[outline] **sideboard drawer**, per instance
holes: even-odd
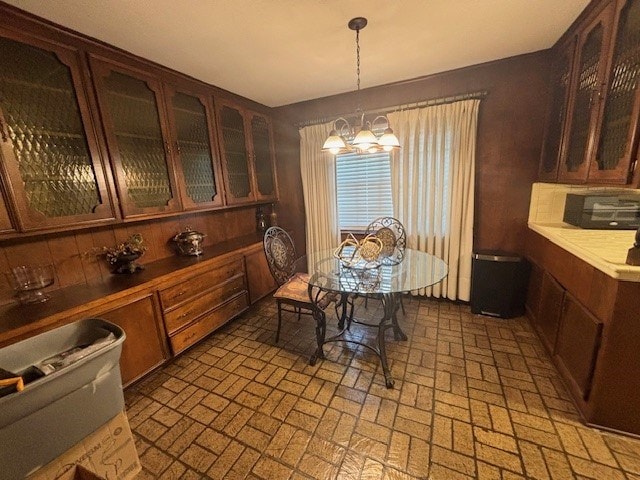
[[[194,344],[225,323],[234,317],[247,309],[249,304],[247,292],[244,292],[218,308],[204,315],[183,329],[170,336],[170,342],[174,355]]]
[[[165,325],[168,333],[171,334],[204,313],[215,308],[229,299],[246,289],[245,280],[245,276],[240,273],[230,280],[214,288],[178,305],[170,310],[164,312]]]
[[[188,299],[199,295],[204,291],[226,280],[239,274],[244,274],[244,268],[242,259],[238,259],[231,262],[223,264],[170,287],[164,289],[160,291],[160,296],[162,308],[166,310]]]

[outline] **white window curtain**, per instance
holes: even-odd
[[[480,100],[475,99],[391,113],[387,116],[400,142],[401,148],[391,163],[392,189],[395,216],[403,223],[408,235],[406,246],[430,253],[444,260],[449,265],[449,275],[443,282],[417,292],[418,294],[466,301],[470,300],[473,238],[475,157],[478,112]]]
[[[335,156],[321,151],[322,146],[332,127],[332,122],[324,124],[307,126],[300,130],[301,142],[301,157],[300,162],[306,219],[306,240],[307,260],[310,271],[317,260],[313,254],[335,248],[340,242],[340,233],[338,224],[336,186],[335,177]]]

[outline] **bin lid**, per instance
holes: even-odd
[[[480,250],[473,253],[473,259],[489,261],[498,262],[519,262],[523,260],[522,256],[517,254],[498,250]]]

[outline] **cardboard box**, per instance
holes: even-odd
[[[133,479],[141,470],[141,465],[136,450],[134,440],[124,410],[100,428],[54,460],[29,476],[29,480],[62,480],[85,479],[126,480]],[[85,473],[82,469],[90,471]],[[90,474],[94,476],[85,476]]]
[[[61,476],[58,480],[107,480],[102,477],[98,476],[81,466],[74,466],[74,467]]]

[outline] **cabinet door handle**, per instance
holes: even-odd
[[[598,92],[598,97],[601,102],[604,98],[605,93],[607,85],[606,82],[602,82],[600,88]]]
[[[178,154],[182,153],[181,152],[181,149],[179,144],[177,140],[175,143],[175,149]]]
[[[171,154],[171,147],[169,141],[165,141],[165,146],[167,154]]]
[[[8,140],[8,136],[6,131],[4,122],[2,118],[0,118],[0,135],[2,139],[2,142],[7,142]]]

